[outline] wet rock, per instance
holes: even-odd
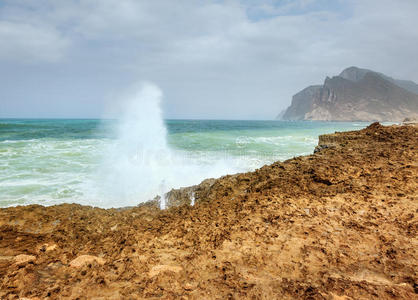
[[[203,181],[198,185],[176,189],[173,189],[166,194],[167,207],[174,207],[184,205],[193,205],[200,202],[205,199],[205,198],[210,192],[212,186],[216,180],[212,178]]]
[[[323,145],[319,145],[314,148],[314,153],[317,153],[324,149],[330,148],[330,146],[325,144],[321,144]]]

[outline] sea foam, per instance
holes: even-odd
[[[160,196],[161,209],[165,207],[164,196],[170,189],[196,184],[207,178],[219,176],[239,171],[229,159],[218,159],[209,164],[202,164],[202,158],[193,158],[179,151],[170,149],[167,143],[167,134],[160,106],[162,101],[163,93],[154,83],[144,83],[124,101],[124,110],[118,121],[117,132],[117,140],[108,149],[100,169],[101,179],[98,205],[104,207],[116,207],[136,205]]]

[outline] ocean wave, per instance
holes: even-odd
[[[85,128],[77,121],[47,121],[49,128],[60,127],[61,131],[37,133],[34,124],[25,124],[29,129],[13,137],[11,127],[4,126],[0,138],[0,206],[36,203],[46,205],[70,202],[106,207],[113,206],[136,205],[172,188],[196,184],[209,177],[217,177],[228,174],[250,171],[278,160],[284,160],[294,156],[312,153],[319,134],[341,130],[354,128],[361,123],[354,123],[348,127],[313,128],[314,124],[301,123],[298,128],[283,128],[288,123],[277,123],[282,127],[271,130],[272,123],[266,123],[265,129],[262,122],[194,121],[170,121],[166,140],[161,139],[165,136],[160,126],[164,124],[160,117],[151,119],[151,113],[156,107],[143,108],[134,106],[132,120],[118,135],[100,132],[100,136],[92,131],[94,121]],[[144,120],[140,125],[134,122],[139,119]],[[140,149],[148,151],[145,156]],[[146,113],[139,118],[137,113]]]

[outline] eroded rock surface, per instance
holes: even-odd
[[[85,265],[90,265],[93,263],[97,263],[101,265],[103,265],[105,262],[106,261],[102,258],[96,256],[88,255],[81,255],[71,261],[69,265],[72,267],[79,268]]]
[[[249,173],[227,176],[181,191],[171,199],[173,207],[162,212],[154,202],[131,208],[110,210],[67,204],[52,207],[30,206],[0,209],[0,299],[135,299],[148,298],[185,299],[417,299],[418,241],[417,237],[418,221],[418,129],[414,126],[400,126],[384,127],[376,123],[364,130],[321,136],[319,145],[326,145],[314,154],[272,164]],[[75,268],[70,265],[84,255],[101,258],[100,262],[94,259]],[[16,265],[14,257],[22,254],[37,257],[24,265]],[[190,191],[195,193],[195,205],[190,207],[187,196]]]

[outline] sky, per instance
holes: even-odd
[[[292,95],[309,85],[322,83],[325,77],[339,74],[345,67],[354,66],[371,69],[399,79],[407,79],[418,82],[418,0],[245,0],[239,1],[161,0],[0,0],[0,117],[29,118],[88,118],[117,117],[122,108],[124,94],[142,81],[152,82],[160,87],[164,95],[162,106],[165,118],[205,119],[271,119],[290,104]]]

